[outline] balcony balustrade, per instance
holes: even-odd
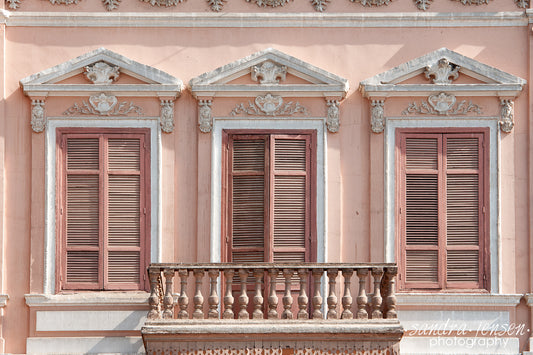
[[[146,323],[142,330],[146,349],[149,354],[346,354],[393,354],[398,352],[398,343],[404,331],[397,319],[395,287],[397,268],[394,264],[270,263],[249,264],[227,263],[210,264],[152,264],[148,269],[150,284],[149,310]]]

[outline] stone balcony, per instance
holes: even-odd
[[[399,342],[403,334],[403,329],[397,318],[395,288],[396,266],[392,264],[272,263],[248,264],[218,263],[214,264],[153,264],[148,268],[151,290],[149,301],[150,309],[142,333],[145,348],[148,354],[198,355],[203,354],[314,354],[399,354]]]

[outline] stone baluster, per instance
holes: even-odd
[[[395,280],[397,273],[397,267],[387,267],[386,272],[389,284],[388,287],[388,292],[386,300],[387,308],[386,318],[397,318],[397,314],[396,307],[397,302],[395,292]]]
[[[342,299],[343,313],[342,311],[341,318],[344,319],[353,319],[353,314],[351,310],[353,299],[351,295],[351,289],[350,291],[351,283],[351,278],[353,274],[353,270],[349,269],[345,269],[341,271],[344,278],[344,293]]]
[[[329,280],[329,291],[327,299],[328,308],[327,317],[329,319],[337,319],[338,317],[336,307],[337,307],[336,284],[336,278],[338,274],[338,269],[328,269],[327,273]]]
[[[223,319],[234,319],[234,313],[233,309],[234,299],[232,291],[233,278],[234,274],[234,269],[228,269],[224,271],[224,275],[226,283],[226,288],[224,298],[224,306]]]
[[[263,319],[263,313],[262,309],[264,300],[262,294],[262,280],[264,276],[264,269],[253,269],[253,273],[255,280],[255,293],[253,298],[254,308],[252,315],[252,319]]]
[[[374,293],[372,299],[372,319],[379,319],[383,317],[381,309],[382,303],[382,298],[380,290],[381,284],[381,279],[383,275],[383,270],[380,268],[372,268],[372,275],[374,279]]]
[[[148,319],[161,319],[160,298],[158,283],[160,275],[160,270],[149,269],[150,291],[149,303],[150,309],[147,316]]]
[[[368,275],[368,269],[364,268],[360,268],[362,269],[357,269],[357,275],[359,279],[359,293],[357,299],[357,304],[358,310],[356,316],[357,319],[368,319],[368,313],[366,309],[368,300],[366,293],[366,279]]]
[[[172,319],[174,314],[174,299],[172,294],[173,284],[173,279],[175,272],[173,269],[165,269],[163,273],[165,278],[165,295],[163,301],[163,309],[164,307],[163,315],[163,319]]]
[[[219,303],[219,298],[217,292],[217,281],[219,274],[219,269],[212,269],[208,271],[210,279],[210,295],[208,298],[209,309],[208,314],[208,318],[213,319],[218,319],[219,317],[218,307]]]
[[[285,292],[282,300],[283,302],[284,312],[283,310],[281,319],[293,319],[293,315],[291,310],[293,302],[293,298],[291,294],[291,279],[294,273],[294,271],[290,269],[283,269],[283,273],[285,281]]]
[[[323,299],[322,299],[320,290],[321,288],[321,278],[323,274],[323,269],[313,269],[312,274],[314,281],[314,293],[312,301],[313,305],[313,312],[312,319],[323,319],[323,314],[321,309],[322,307],[322,303]]]
[[[238,319],[249,319],[249,312],[247,311],[247,307],[249,302],[249,298],[247,294],[247,287],[248,269],[239,269],[239,276],[240,280],[241,292],[238,299],[239,301],[240,309],[238,315]]]
[[[194,304],[193,319],[203,319],[204,317],[203,306],[204,298],[201,291],[203,278],[205,274],[204,270],[194,270],[195,283],[196,285],[195,290],[195,294],[193,300]]]
[[[308,277],[309,273],[307,269],[299,269],[298,272],[300,285],[300,289],[298,299],[298,305],[299,309],[297,317],[299,319],[309,319],[308,310],[308,297],[306,292],[307,286]]]
[[[269,269],[270,289],[268,300],[268,308],[269,306],[268,315],[268,319],[278,319],[277,305],[278,307],[278,298],[276,293],[276,289],[277,277],[280,270],[274,269]]]
[[[178,314],[179,319],[189,319],[188,308],[189,300],[187,294],[187,286],[189,271],[184,269],[178,271],[178,275],[180,276],[180,282],[181,286],[180,295],[178,299],[178,302],[180,310]]]

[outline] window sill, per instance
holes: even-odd
[[[469,306],[492,307],[496,306],[501,307],[514,307],[519,304],[522,294],[500,294],[478,293],[461,293],[396,293],[397,302],[399,306],[418,306],[422,305],[427,306]]]
[[[148,306],[148,301],[149,293],[143,291],[121,292],[113,292],[104,291],[100,292],[85,292],[58,294],[26,294],[25,296],[26,304],[30,307],[46,307],[69,306],[104,306],[108,305],[115,306]]]

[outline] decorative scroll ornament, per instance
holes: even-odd
[[[6,2],[8,5],[9,9],[15,10],[19,8],[21,0],[6,0]]]
[[[339,102],[336,100],[327,100],[327,108],[328,106],[327,112],[326,125],[329,131],[333,133],[334,133],[338,132],[340,124],[340,120],[339,115],[340,112],[339,107]]]
[[[111,66],[106,63],[102,61],[89,66],[84,67],[84,73],[87,79],[95,84],[110,84],[118,79],[119,75],[120,68],[117,66]]]
[[[218,12],[222,10],[224,3],[228,0],[207,0],[208,3],[211,8],[212,11],[214,11]]]
[[[425,11],[429,9],[429,5],[431,4],[433,0],[414,0],[416,7],[420,10]]]
[[[84,114],[89,115],[114,116],[124,116],[133,112],[139,115],[143,115],[142,109],[131,102],[125,102],[119,103],[116,97],[112,95],[107,95],[104,93],[89,96],[89,103],[83,101],[81,105],[76,103],[72,106],[63,113],[65,115]]]
[[[248,2],[255,2],[258,6],[263,7],[274,7],[283,6],[287,4],[290,0],[245,0]]]
[[[142,2],[147,2],[151,4],[149,5],[156,6],[160,6],[158,7],[164,6],[166,7],[175,6],[184,1],[182,0],[139,0]]]
[[[427,102],[422,101],[419,105],[415,102],[411,103],[402,113],[404,116],[412,113],[423,114],[454,115],[466,114],[472,112],[479,114],[482,113],[481,107],[469,101],[463,100],[456,105],[456,96],[444,93],[429,96]]]
[[[257,96],[254,102],[248,101],[248,108],[242,103],[238,105],[231,111],[230,115],[235,116],[242,113],[249,115],[275,116],[284,115],[291,115],[299,113],[306,115],[308,115],[308,110],[297,102],[295,103],[292,102],[284,103],[282,96],[274,96],[269,93],[263,96]]]
[[[160,118],[160,122],[161,130],[166,133],[171,133],[174,129],[174,102],[171,100],[161,100]]]
[[[326,6],[327,6],[330,0],[311,0],[311,3],[314,7],[316,11],[322,12],[326,10]]]
[[[284,65],[279,65],[271,61],[266,61],[259,65],[253,66],[251,69],[251,76],[252,80],[261,82],[259,84],[278,84],[280,80],[286,80],[287,67]]]
[[[78,4],[79,2],[79,0],[49,0],[51,4],[61,4],[65,5]]]
[[[514,0],[517,7],[522,8],[529,8],[530,1],[528,0]]]
[[[44,106],[44,100],[32,100],[31,123],[33,131],[38,133],[43,132],[46,126],[46,120]]]
[[[433,84],[449,84],[458,78],[459,74],[460,67],[451,63],[447,59],[443,58],[436,63],[431,66],[427,66],[424,73],[427,79],[431,80],[433,76]]]
[[[499,125],[501,130],[506,133],[510,133],[514,126],[514,101],[506,99],[501,99],[501,112],[500,116]]]
[[[202,133],[207,133],[211,132],[213,123],[212,116],[212,110],[211,106],[212,102],[211,100],[199,100],[199,110],[198,117],[199,127]]]
[[[453,1],[457,1],[463,4],[464,5],[481,5],[488,4],[490,0],[455,0]]]
[[[373,6],[377,7],[382,6],[386,6],[390,4],[391,0],[350,0],[353,2],[358,2],[362,5],[366,7],[373,7]]]
[[[385,124],[384,107],[384,100],[372,100],[371,115],[371,128],[374,133],[380,133],[384,131]]]
[[[102,1],[104,5],[108,11],[111,11],[118,8],[118,4],[119,5],[121,0],[102,0]]]

